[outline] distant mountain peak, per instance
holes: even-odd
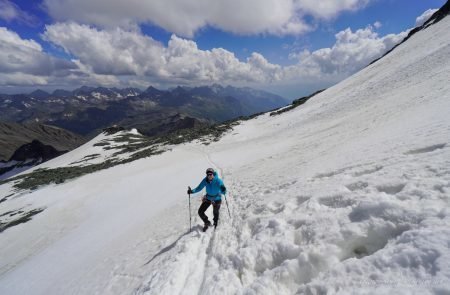
[[[160,91],[160,90],[152,86],[149,86],[145,91],[145,92],[150,91]]]
[[[171,90],[172,93],[177,94],[182,94],[187,92],[191,89],[188,87],[182,86],[178,86]]]
[[[94,90],[96,88],[92,87],[83,85],[83,86],[80,87],[72,91],[73,94],[88,93]]]
[[[143,92],[142,93],[142,94],[151,95],[151,96],[154,95],[158,95],[163,93],[165,91],[162,91],[152,86],[150,86]]]
[[[221,85],[216,83],[214,85],[213,83],[210,87],[214,89],[221,89],[225,88]]]
[[[67,97],[72,95],[72,92],[67,90],[61,89],[55,89],[57,90],[53,91],[52,95],[55,96]]]
[[[38,89],[34,91],[29,94],[31,97],[38,98],[40,99],[49,97],[50,95],[49,93],[40,89]]]
[[[92,87],[89,86],[84,85],[80,87],[79,90],[86,91],[90,91],[95,89],[96,88]]]

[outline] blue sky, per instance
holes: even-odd
[[[148,1],[130,0],[126,2],[117,0],[66,0],[18,1],[0,0],[0,92],[10,93],[27,92],[40,88],[49,91],[59,88],[71,89],[84,85],[147,88],[150,84],[161,89],[178,85],[206,85],[215,83],[254,87],[271,91],[287,98],[294,98],[334,84],[359,70],[399,42],[420,19],[424,20],[447,1],[429,0],[322,0],[249,0],[245,1],[229,0],[208,1],[204,0],[160,0]]]

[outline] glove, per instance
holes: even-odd
[[[220,188],[223,195],[224,194],[226,193],[226,187],[223,185],[222,184]]]
[[[192,194],[193,192],[191,188],[189,186],[188,188],[187,194],[188,192],[188,194]]]

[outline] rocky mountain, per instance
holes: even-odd
[[[28,169],[35,166],[59,156],[69,151],[65,150],[60,151],[56,150],[53,146],[49,145],[45,145],[38,140],[34,140],[31,142],[23,145],[18,148],[7,162],[0,162],[0,180],[5,179]]]
[[[289,102],[279,96],[266,92],[249,88],[224,87],[216,84],[211,86],[193,87],[178,87],[167,90],[160,90],[150,86],[144,91],[134,88],[125,89],[83,86],[72,91],[62,90],[55,90],[51,95],[39,89],[29,94],[11,95],[0,95],[0,120],[21,123],[39,122],[56,126],[84,135],[94,135],[104,128],[114,124],[124,125],[138,128],[147,135],[163,133],[178,126],[186,126],[219,122],[242,116],[248,115],[277,108],[285,105]],[[164,126],[160,121],[166,118],[175,119],[173,126]]]
[[[86,138],[60,128],[36,123],[24,124],[10,123],[0,122],[0,179],[3,179],[58,156],[77,147],[86,142]]]
[[[0,161],[5,161],[9,160],[18,148],[23,145],[31,142],[34,140],[38,140],[44,144],[49,145],[60,151],[71,150],[86,142],[86,138],[58,127],[35,123],[24,124],[0,122]]]
[[[52,94],[53,96],[62,97],[68,97],[72,95],[72,92],[70,91],[65,90],[61,89],[59,89],[55,90]]]
[[[60,151],[56,150],[53,146],[44,144],[38,140],[33,140],[32,142],[23,145],[17,149],[11,157],[9,161],[18,161],[16,162],[26,161],[30,159],[41,159],[43,162],[49,160],[58,156],[68,151],[69,150],[64,150]]]
[[[29,94],[31,97],[39,99],[45,99],[51,96],[49,93],[39,89],[37,90],[36,90]]]

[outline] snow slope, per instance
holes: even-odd
[[[208,146],[195,143],[176,146],[169,152],[87,175],[61,185],[51,185],[29,193],[12,192],[10,183],[0,186],[1,195],[15,194],[0,205],[0,214],[19,208],[47,208],[28,222],[0,232],[0,294],[340,294],[450,294],[450,288],[450,44],[450,17],[414,35],[390,54],[348,79],[314,97],[301,107],[277,116],[264,115],[241,124],[219,141]],[[208,165],[217,168],[229,190],[228,198],[232,219],[228,217],[226,205],[222,207],[218,230],[201,234],[196,210],[199,205],[198,195],[191,198],[194,230],[189,233],[187,186],[198,185]],[[92,148],[93,142],[54,160],[57,165],[66,165],[90,153],[82,150]]]

